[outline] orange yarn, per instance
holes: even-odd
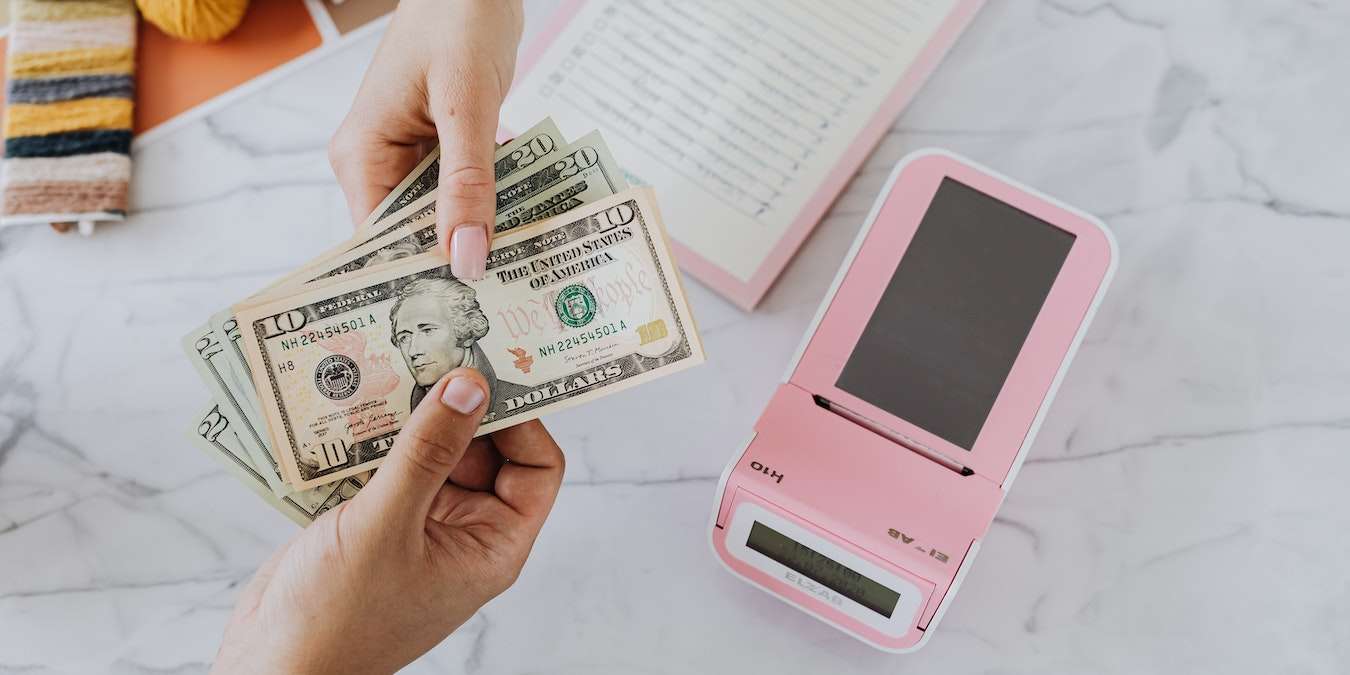
[[[248,0],[137,0],[137,5],[145,19],[172,37],[197,42],[209,42],[219,40],[236,28],[242,20],[248,5]]]

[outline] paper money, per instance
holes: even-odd
[[[224,348],[221,361],[229,370],[233,377],[225,381],[231,393],[236,394],[249,424],[255,428],[262,429],[264,424],[258,399],[252,387],[252,379],[239,342],[241,337],[233,310],[227,309],[213,314],[206,325],[215,333],[215,338]]]
[[[549,155],[533,158],[531,171],[524,171],[513,180],[498,185],[494,232],[504,232],[532,222],[552,217],[627,189],[628,184],[607,146],[597,132],[592,132],[576,142]],[[436,193],[434,189],[365,229],[368,234],[362,241],[345,249],[351,251],[403,229],[420,227],[429,222],[434,224]],[[329,270],[322,265],[308,266],[302,270],[312,278],[326,276]],[[322,257],[325,262],[340,257],[342,253],[331,253]]]
[[[534,165],[538,162],[550,160],[554,155],[555,151],[563,146],[561,135],[551,118],[547,118],[534,127],[499,147],[494,156],[494,181],[499,183]]]
[[[207,323],[224,349],[217,359],[234,377],[226,379],[229,396],[238,401],[241,415],[239,423],[248,437],[261,445],[264,452],[255,465],[258,469],[276,477],[283,484],[291,482],[292,478],[286,475],[270,442],[260,404],[252,383],[252,377],[240,345],[241,335],[232,310],[227,309],[213,315]],[[276,491],[279,496],[291,492],[289,486]]]
[[[224,392],[212,391],[225,399],[239,401],[238,413],[245,416],[240,422],[249,426],[253,436],[265,439],[258,401],[251,385],[251,375],[238,345],[238,333],[233,308],[228,308],[214,314],[207,324],[215,331],[216,340],[227,347],[217,365],[221,376],[203,371],[203,380],[221,379]],[[434,235],[434,208],[438,171],[439,148],[435,148],[381,203],[368,221],[368,226],[383,217],[393,215],[405,206],[416,204],[409,212],[421,224],[431,215]],[[494,173],[498,180],[508,178],[540,161],[549,161],[562,145],[561,136],[552,120],[547,118],[529,130],[498,148],[495,153]],[[334,256],[350,250],[355,245],[345,242],[255,294],[259,298],[273,296],[285,289],[295,287],[311,280],[334,275],[342,271],[323,267],[323,262]],[[199,330],[191,336],[191,343],[201,338]],[[358,236],[357,246],[370,238]]]
[[[315,275],[305,283],[315,283],[338,276],[368,269],[434,250],[438,241],[434,209],[416,209],[411,216],[400,221],[402,225],[389,233],[333,258],[309,270]]]
[[[239,311],[244,351],[278,458],[294,487],[306,489],[372,469],[380,463],[409,414],[444,373],[462,365],[477,368],[490,383],[489,408],[478,433],[486,433],[627,388],[701,363],[703,354],[651,192],[641,188],[617,194],[562,217],[498,237],[490,253],[485,280],[470,283],[456,279],[443,259],[429,253],[308,285],[298,294]]]
[[[256,293],[254,297],[265,297],[275,295],[277,290],[297,287],[323,273],[313,271],[316,265],[399,228],[411,218],[434,214],[439,172],[440,150],[438,146],[415,167],[375,209],[363,224],[357,228],[356,236],[327,250],[308,263]],[[526,132],[497,148],[494,155],[494,172],[499,182],[538,163],[551,161],[561,146],[561,136],[551,119],[547,118]]]
[[[499,182],[529,167],[537,161],[550,159],[554,150],[562,146],[560,133],[551,118],[546,118],[535,126],[499,147],[494,154],[494,180]],[[414,169],[373,211],[361,228],[364,229],[402,209],[420,197],[433,193],[438,185],[440,150],[438,145]]]
[[[478,433],[486,433],[696,365],[704,357],[650,192],[628,191],[620,168],[597,133],[567,145],[550,119],[498,148],[494,156],[498,234],[489,257],[487,280],[466,283],[454,278],[444,260],[436,258],[435,207],[440,155],[427,156],[386,198],[352,239],[332,248],[233,307],[219,312],[183,339],[185,350],[216,401],[196,418],[194,440],[228,467],[232,474],[289,517],[303,524],[360,490],[414,407],[442,374],[461,364],[479,369],[491,383],[489,410]]]
[[[536,164],[536,170],[522,173],[520,177],[499,188],[496,197],[496,216],[493,230],[498,233],[509,231],[526,224],[558,215],[584,204],[590,203],[628,188],[626,179],[598,132],[593,132],[560,151],[554,161]]]
[[[208,323],[215,334],[215,342],[225,347],[222,353],[213,353],[213,360],[205,371],[202,359],[189,354],[217,398],[227,401],[234,411],[255,461],[278,495],[284,495],[290,490],[283,485],[295,478],[286,474],[270,444],[257,397],[251,383],[252,377],[238,344],[239,337],[234,309],[228,308],[213,314]],[[414,220],[419,225],[430,223],[433,237],[419,252],[434,247],[434,210],[439,154],[438,149],[420,163],[377,207],[368,226],[381,216],[396,215],[390,231]],[[561,136],[551,119],[545,119],[529,130],[498,148],[495,154],[494,175],[501,179],[506,179],[540,162],[549,162],[562,146]],[[320,255],[317,260],[274,282],[255,295],[256,299],[271,297],[311,280],[341,274],[345,269],[323,265],[325,261],[354,247],[348,242]],[[377,253],[365,259],[367,265],[393,258],[389,254],[397,254],[400,246],[392,246],[389,252]],[[204,337],[203,331],[195,331],[186,341],[193,344]],[[399,208],[409,206],[406,216],[397,216]],[[357,246],[369,239],[358,235]]]
[[[275,466],[264,439],[268,437],[260,417],[257,425],[247,422],[249,404],[244,401],[241,391],[253,392],[250,380],[241,380],[235,372],[227,363],[229,346],[219,338],[209,325],[203,325],[185,336],[182,343],[183,349],[203,380],[207,384],[213,398],[222,402],[231,417],[236,421],[235,432],[240,434],[240,446],[252,466],[259,469],[270,491],[279,497],[291,492],[281,475],[271,470]]]
[[[327,255],[317,262],[305,266],[300,273],[288,276],[289,283],[273,286],[240,306],[246,306],[284,295],[306,284],[372,267],[433,250],[437,245],[435,209],[436,195],[434,191],[417,199],[374,226],[378,231],[362,244],[341,253]],[[569,162],[540,164],[539,173],[527,175],[533,189],[516,190],[516,201],[508,201],[505,209],[528,214],[515,220],[523,223],[542,216],[555,216],[611,195],[627,186],[602,139],[593,134],[568,149],[585,160],[594,159],[595,166],[580,167],[571,176],[581,176],[577,181],[559,177],[558,166]],[[502,192],[497,200],[502,203]],[[535,180],[540,173],[546,175]]]
[[[498,184],[494,232],[504,232],[528,223],[548,218],[627,189],[628,185],[622,171],[598,132],[593,132],[574,143],[544,156],[530,156],[530,171],[522,171],[514,179]],[[401,209],[386,215],[363,229],[366,234],[354,245],[345,246],[350,250],[429,217],[434,219],[436,190],[434,184],[431,189],[405,204]],[[333,258],[340,253],[332,252],[321,257],[320,261]],[[301,270],[306,273],[314,272],[314,266],[310,265]]]
[[[437,186],[435,158],[439,157],[438,150],[422,162],[394,191],[359,230],[356,237],[327,251],[311,262],[255,295],[255,299],[275,296],[279,290],[294,288],[315,279],[333,275],[333,269],[325,264],[334,258],[414,223],[434,222]],[[551,119],[546,119],[529,131],[499,147],[495,153],[494,172],[500,182],[534,166],[550,166],[562,148],[558,141],[561,137]],[[611,194],[616,190],[592,189],[580,199],[573,199],[568,202],[568,207]],[[609,174],[622,175],[610,158],[606,170]],[[402,207],[391,212],[385,205]],[[608,149],[602,147],[603,156],[609,157]],[[603,147],[603,140],[595,139]]]
[[[290,493],[280,497],[274,494],[264,472],[250,463],[244,440],[238,434],[239,423],[237,418],[232,419],[229,412],[233,407],[213,401],[209,406],[195,417],[195,423],[189,435],[193,442],[225,466],[228,471],[268,503],[299,524],[306,525],[324,512],[342,502],[355,496],[369,479],[369,474],[354,476],[310,490]]]

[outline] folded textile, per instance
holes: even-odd
[[[3,205],[0,209],[0,225],[36,223],[79,223],[82,231],[90,231],[94,222],[123,220],[128,207],[136,29],[136,14],[132,0],[12,0],[9,51],[6,67],[8,79],[4,117]]]

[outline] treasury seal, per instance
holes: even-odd
[[[597,304],[595,297],[589,289],[580,284],[574,284],[566,287],[559,293],[555,301],[555,310],[560,320],[566,325],[576,328],[584,326],[591,322],[595,315]]]
[[[325,358],[318,364],[315,374],[315,384],[318,391],[326,397],[333,400],[341,400],[352,396],[360,386],[360,373],[356,363],[349,357],[339,354],[334,354]]]

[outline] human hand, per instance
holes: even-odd
[[[429,142],[439,141],[441,152],[437,203],[437,234],[442,252],[450,258],[453,275],[474,281],[483,277],[495,214],[495,181],[492,162],[499,110],[514,74],[516,51],[523,26],[521,0],[402,0],[360,87],[352,108],[330,144],[330,161],[347,199],[354,223],[363,221],[386,195],[415,167]]]
[[[429,650],[514,582],[553,503],[563,477],[563,454],[541,423],[533,421],[472,439],[486,408],[488,384],[476,370],[459,367],[435,384],[404,426],[380,470],[356,497],[324,514],[264,563],[243,591],[229,623],[214,668],[219,673],[393,672]]]

